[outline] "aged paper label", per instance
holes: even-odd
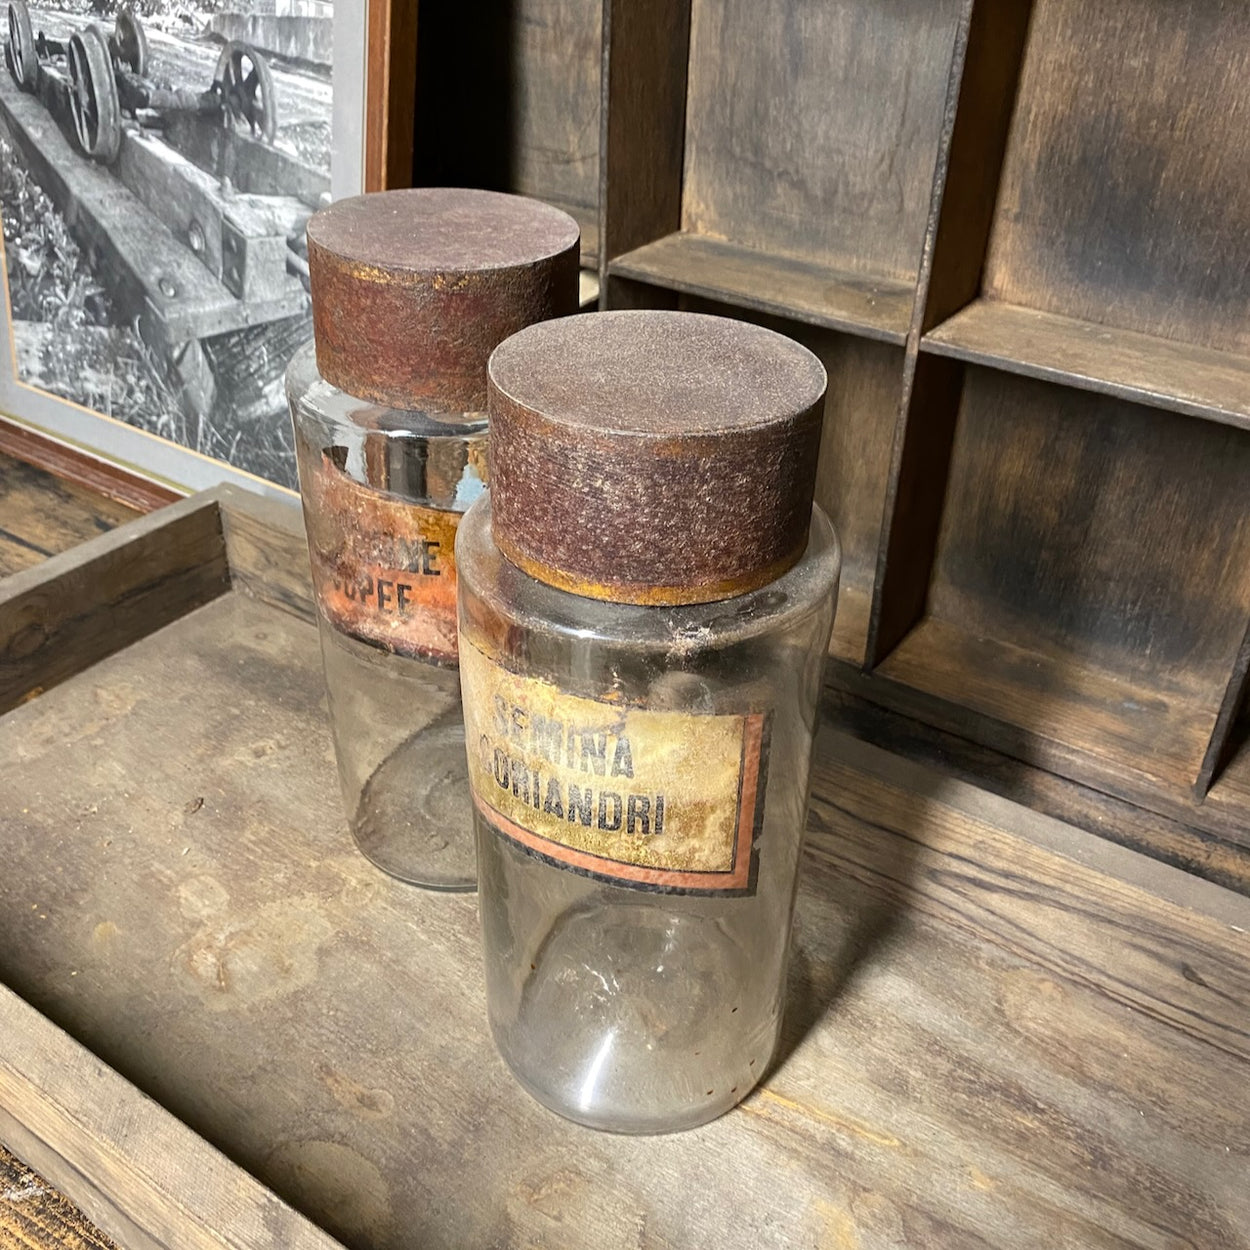
[[[679,892],[748,893],[754,889],[755,843],[762,813],[766,750],[765,715],[705,715],[621,705],[569,695],[547,681],[514,675],[462,638],[460,660],[470,784],[477,810],[498,832],[556,865],[637,888]]]
[[[308,531],[314,587],[320,608],[329,621],[342,632],[395,652],[453,661],[456,656],[456,581],[454,543],[460,513],[420,506],[352,481],[324,456],[307,487],[309,496]]]

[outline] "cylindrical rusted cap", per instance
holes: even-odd
[[[702,315],[630,310],[571,317],[530,327],[501,344],[489,359],[490,460],[493,537],[505,556],[529,574],[553,586],[597,599],[642,604],[697,603],[747,592],[776,578],[802,557],[809,531],[826,377],[818,357],[782,335],[744,322]]]
[[[564,212],[532,199],[486,191],[434,188],[393,190],[340,200],[317,212],[307,223],[308,257],[318,372],[330,383],[354,396],[395,407],[456,412],[486,410],[485,362],[496,344],[531,323],[577,311],[579,230],[575,221]]]

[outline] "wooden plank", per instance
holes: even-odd
[[[0,1146],[0,1242],[10,1250],[54,1250],[70,1247],[74,1250],[117,1250],[115,1243],[87,1221],[82,1212],[55,1190],[47,1180],[23,1165],[4,1148]]]
[[[1250,896],[1250,826],[1244,822],[1220,835],[1195,824],[1195,805],[1186,801],[1169,814],[1153,811],[1090,788],[1051,771],[902,714],[864,696],[866,684],[882,685],[880,678],[867,678],[845,663],[830,664],[823,714],[832,726],[849,735],[1048,816],[1238,892]]]
[[[925,335],[922,350],[1113,396],[1175,412],[1250,428],[1250,358],[983,298],[966,307]]]
[[[1072,775],[1131,798],[1162,789],[1181,796],[1189,792],[1215,721],[1216,705],[1180,688],[1167,689],[1131,674],[1112,672],[1086,657],[1014,645],[939,617],[928,616],[912,629],[875,672],[885,679],[946,702],[965,731],[971,714],[988,718],[999,728],[986,736],[1004,751],[1020,755],[1038,765]]]
[[[740,246],[735,243],[685,232],[671,234],[621,256],[608,264],[610,274],[835,329],[894,344],[904,343],[911,311],[912,285],[868,274],[850,272]]]
[[[870,0],[846,0],[797,8],[787,0],[694,0],[692,7],[681,228],[691,234],[708,235],[763,252],[800,258],[822,269],[913,285],[919,268],[954,35],[963,0],[895,0],[887,8]]]
[[[28,568],[69,547],[95,537],[136,516],[135,510],[0,453],[0,578]]]
[[[259,1250],[268,1246],[276,1250],[333,1250],[338,1244],[303,1218],[4,987],[0,985],[0,1032],[6,1039],[0,1059],[0,1136],[76,1202],[100,1228],[130,1250]],[[93,1237],[83,1248],[105,1244]]]
[[[55,439],[49,435],[4,417],[0,417],[0,452],[45,470],[60,479],[140,512],[146,512],[184,497],[184,493],[153,481],[127,468]]]
[[[388,0],[367,0],[365,95],[365,143],[363,189],[367,192],[413,186],[413,144],[416,83],[418,18],[416,5]]]
[[[217,502],[208,491],[99,536],[0,583],[0,709],[6,709],[65,680],[225,591],[229,581]]]
[[[685,105],[690,34],[690,4],[685,0],[604,0],[599,192],[601,218],[600,281],[607,297],[609,262],[680,228]]]
[[[1122,676],[1165,701],[1177,690],[1190,693],[1214,718],[1250,619],[1250,515],[1246,509],[1246,482],[1250,480],[1250,438],[1245,431],[993,370],[967,366],[928,600],[930,614],[956,623],[974,637],[984,636],[1032,651],[1067,655],[1077,667]],[[1203,741],[1186,782],[1193,783],[1206,745]],[[1131,722],[1137,709],[1126,705],[1123,716]]]
[[[281,150],[236,129],[224,127],[214,118],[179,111],[165,116],[163,134],[168,143],[202,169],[219,179],[228,178],[235,189],[244,194],[292,196],[311,209],[321,207],[331,192],[328,171],[315,168]]]
[[[383,877],[354,852],[339,811],[315,629],[255,598],[230,593],[0,719],[0,977],[334,1234],[359,1246],[575,1243],[614,1247],[708,1244],[728,1249],[852,1243],[868,1250],[1078,1246],[1156,1247],[1170,1238],[1220,1250],[1250,1247],[1249,1139],[1239,1095],[1250,1075],[1250,901],[826,731],[818,745],[783,1052],[764,1085],[744,1106],[702,1130],[652,1141],[589,1133],[548,1114],[518,1088],[496,1059],[485,1024],[474,899],[434,896]],[[125,778],[101,794],[98,776]]]
[[[315,618],[306,534],[300,509],[293,503],[251,493],[224,485],[218,490],[224,540],[232,587],[311,623]]]
[[[1250,185],[1240,173],[1250,166],[1250,126],[1246,126],[1245,49],[1250,43],[1250,7],[1224,1],[1180,4],[1172,0],[1036,0],[983,283],[985,296],[1011,304],[1250,357],[1250,258],[1243,242],[1250,230]]]
[[[961,9],[955,35],[917,289],[910,320],[897,421],[887,482],[866,649],[866,663],[870,668],[884,658],[922,614],[926,599],[963,378],[960,368],[918,357],[920,334],[969,300],[978,288],[1032,0],[970,0]]]

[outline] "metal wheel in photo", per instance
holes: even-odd
[[[83,152],[100,163],[111,164],[117,157],[121,142],[121,114],[115,77],[106,39],[95,24],[71,35],[68,47],[68,59],[70,82],[70,104],[76,136]]]
[[[220,85],[227,126],[245,129],[253,136],[272,144],[277,131],[277,117],[275,89],[266,59],[252,45],[232,40],[224,46],[218,61],[214,79]]]
[[[116,16],[114,31],[109,43],[112,56],[119,68],[124,68],[139,77],[144,77],[147,72],[149,57],[147,38],[139,19],[128,5],[119,10]]]
[[[24,0],[9,0],[7,11],[8,40],[6,47],[6,63],[15,82],[23,91],[33,91],[37,83],[38,65],[34,35],[28,8]]]

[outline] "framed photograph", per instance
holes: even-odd
[[[369,25],[389,22],[391,3],[322,0],[4,0],[5,69],[0,72],[0,213],[3,219],[4,341],[0,343],[0,415],[180,490],[195,490],[229,479],[268,491],[293,488],[296,478],[282,378],[291,355],[312,336],[303,227],[317,206],[365,186],[369,105],[366,77]],[[371,148],[373,162],[386,162],[384,102]],[[383,61],[376,89],[390,102],[389,61]]]

